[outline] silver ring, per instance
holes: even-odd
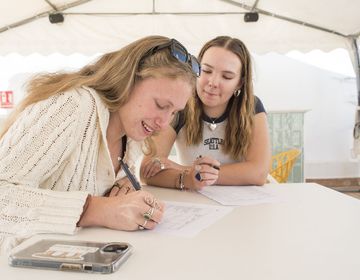
[[[152,218],[152,216],[154,212],[154,207],[151,207],[148,211],[143,214],[144,219],[147,221],[147,220],[151,220]]]
[[[153,206],[153,204],[155,200],[153,197],[150,197],[148,196],[144,198],[145,203],[149,205],[149,206]]]
[[[144,222],[142,225],[138,225],[138,229],[140,230],[144,230],[147,223],[147,222],[146,218]]]
[[[160,167],[160,171],[161,170],[165,169],[165,164],[162,162],[161,162],[160,158],[156,157],[155,156],[152,160],[153,161],[151,162],[158,163]]]
[[[153,207],[159,210],[162,208],[159,203],[157,199],[152,197],[145,197],[145,203],[152,207]]]
[[[152,206],[159,210],[160,209],[161,209],[160,205],[156,199],[154,199],[154,202]]]

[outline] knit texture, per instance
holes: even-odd
[[[96,174],[100,142],[105,141],[106,148],[106,130],[110,114],[94,90],[82,88],[57,95],[30,106],[25,109],[0,141],[0,245],[8,247],[10,243],[14,246],[14,240],[30,236],[37,233],[56,233],[73,234],[76,230],[76,224],[80,217],[87,194],[100,195],[105,191],[96,185]],[[139,154],[139,148],[128,155],[128,161],[133,163]],[[119,171],[118,178],[124,176]],[[11,241],[6,241],[9,237],[13,237]]]

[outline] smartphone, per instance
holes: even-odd
[[[9,265],[16,267],[21,267],[47,269],[65,271],[73,271],[93,273],[104,273],[102,274],[112,273],[119,269],[120,265],[131,255],[133,248],[129,243],[121,242],[115,242],[107,243],[95,242],[79,241],[61,240],[43,239],[17,252],[9,255]]]

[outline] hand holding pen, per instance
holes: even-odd
[[[190,175],[192,188],[198,190],[204,187],[205,186],[207,186],[215,184],[218,178],[220,169],[220,164],[221,163],[216,160],[209,157],[206,157],[198,156],[190,170],[189,177]]]
[[[122,169],[126,175],[126,177],[122,178],[114,183],[114,184],[108,191],[104,193],[104,196],[115,196],[121,194],[127,194],[133,191],[136,191],[141,190],[141,186],[139,182],[136,178],[135,175],[133,175],[128,166],[119,156],[118,160]]]
[[[122,169],[123,169],[127,177],[130,181],[132,185],[136,191],[141,190],[141,186],[139,182],[134,175],[133,175],[128,166],[119,156],[118,159],[118,160]]]

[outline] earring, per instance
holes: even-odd
[[[241,94],[241,89],[236,89],[238,90],[234,91],[234,96],[237,97]]]

